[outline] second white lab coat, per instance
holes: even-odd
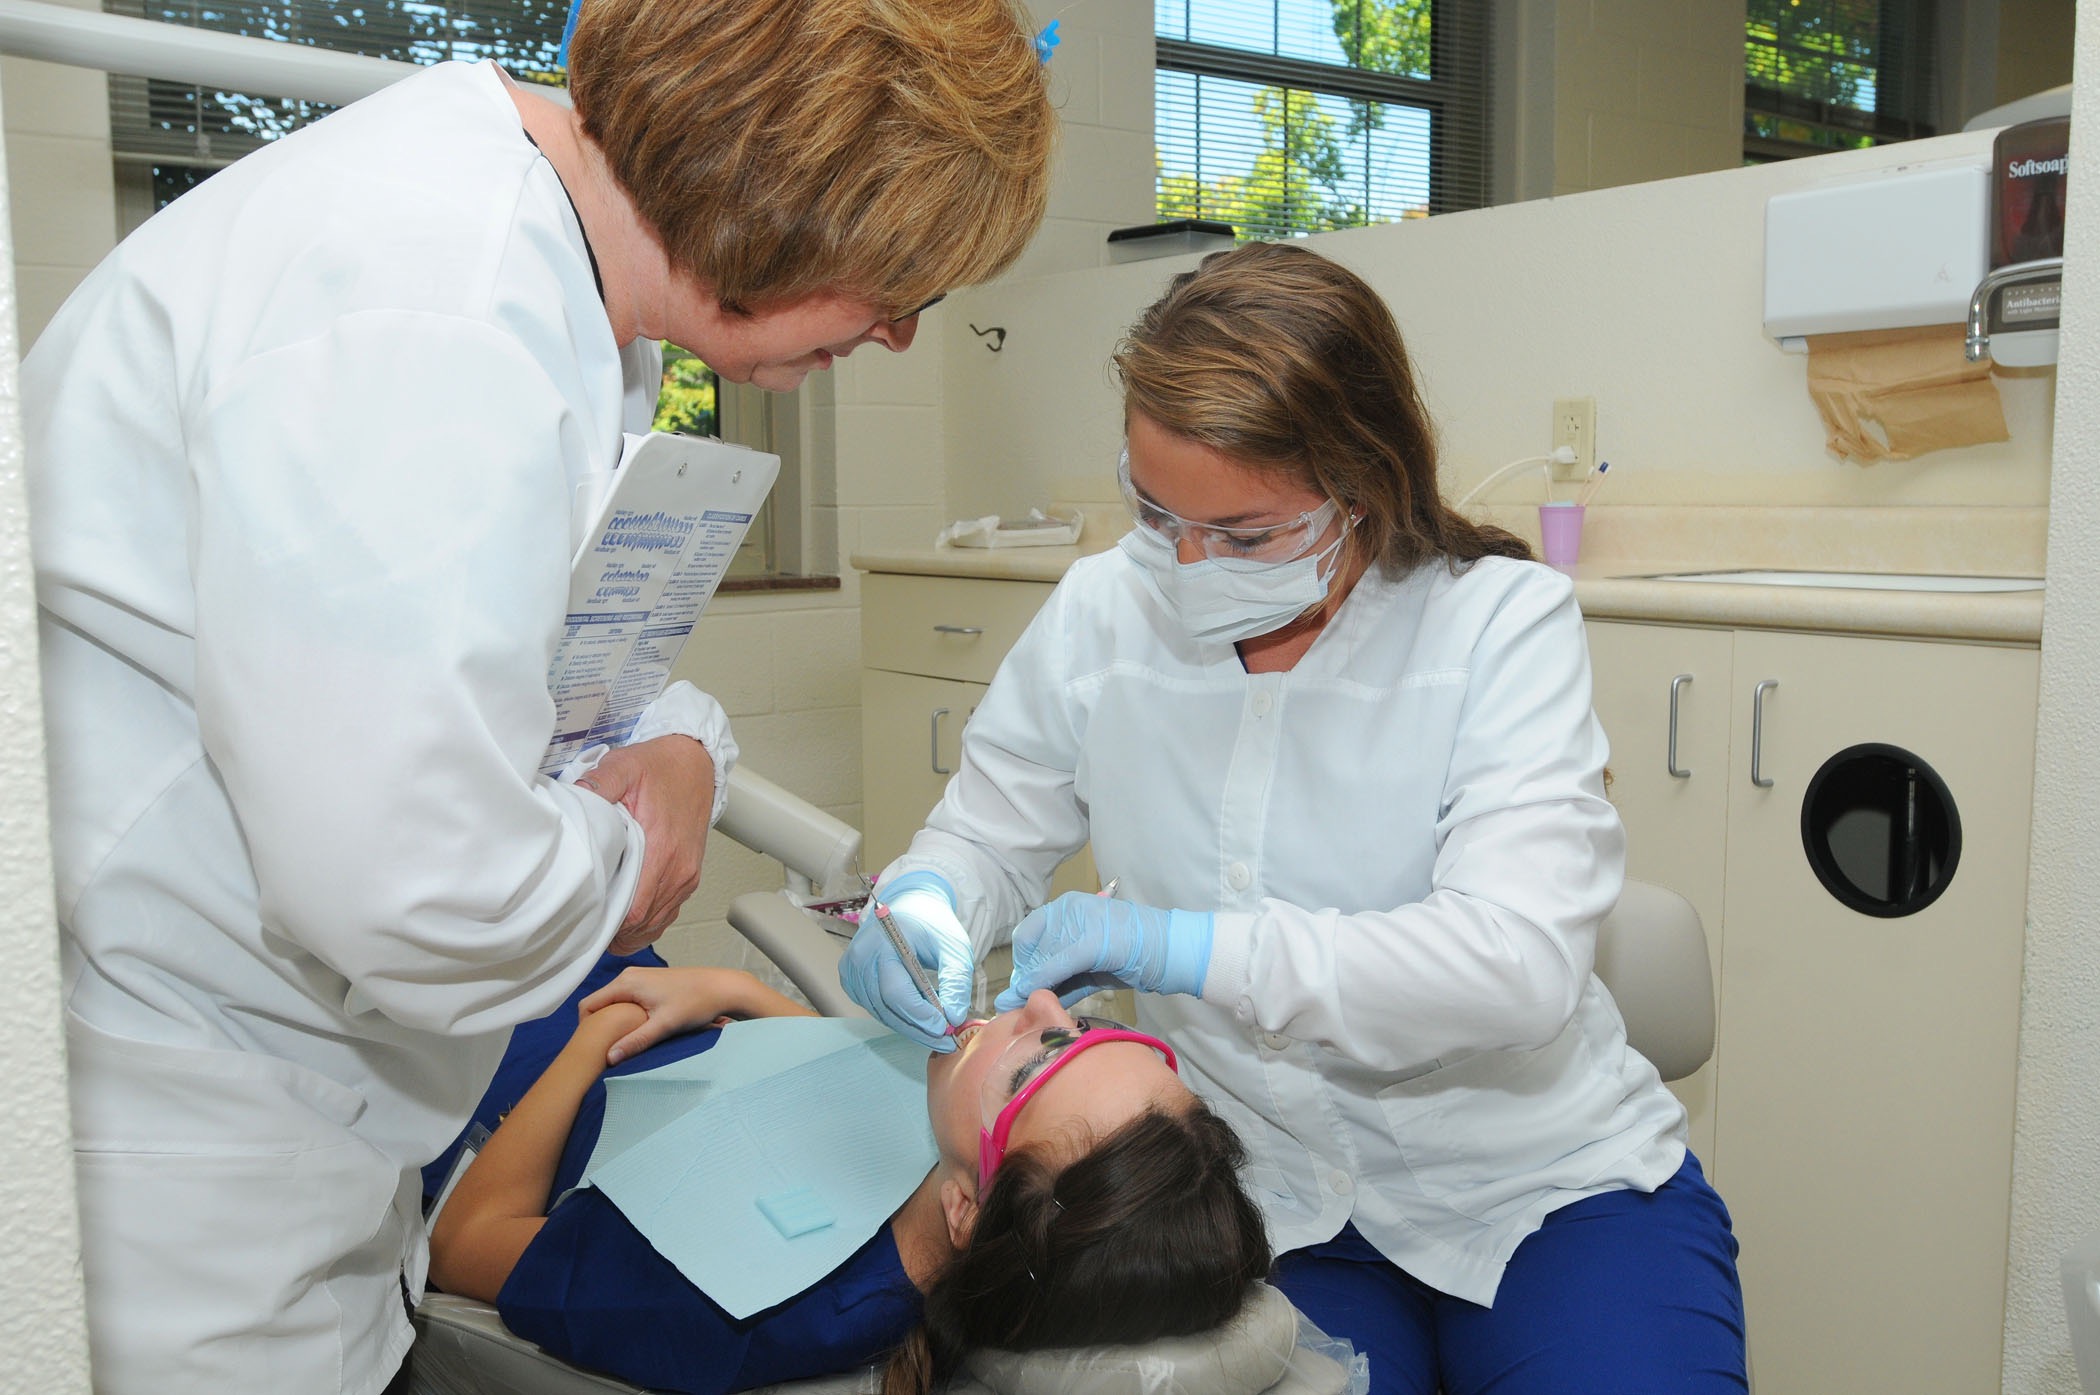
[[[102,1391],[371,1393],[391,1377],[410,1341],[402,1292],[421,1293],[423,1257],[417,1169],[461,1128],[515,1024],[558,1006],[621,924],[642,859],[640,828],[618,806],[535,773],[554,726],[545,673],[562,624],[578,514],[654,401],[653,352],[622,355],[600,301],[581,228],[555,174],[529,142],[493,67],[447,65],[412,78],[232,166],[149,222],[88,277],[25,360],[23,377],[77,1163],[95,1380]]]
[[[1489,558],[1458,576],[1436,563],[1395,581],[1370,571],[1291,672],[1248,675],[1230,645],[1191,641],[1120,550],[1077,562],[1006,660],[965,730],[959,771],[907,854],[884,875],[926,867],[953,882],[980,952],[1040,901],[1057,863],[1090,839],[1097,868],[1135,903],[1217,912],[1215,945],[1201,998],[1138,994],[1140,1021],[1179,1048],[1185,1079],[1233,1123],[1251,1151],[1246,1174],[1279,1252],[1330,1239],[1349,1220],[1392,1261],[1442,1292],[1491,1303],[1508,1256],[1552,1209],[1608,1189],[1655,1189],[1684,1158],[1685,1114],[1649,1064],[1627,1045],[1622,1018],[1592,971],[1596,928],[1621,888],[1624,832],[1601,787],[1607,746],[1592,711],[1585,640],[1568,579],[1536,564]]]

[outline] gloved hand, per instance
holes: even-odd
[[[1008,988],[995,1001],[1001,1012],[1021,1006],[1032,992],[1044,988],[1059,990],[1066,1007],[1113,981],[1144,991],[1198,995],[1209,967],[1215,920],[1211,913],[1160,909],[1098,895],[1073,892],[1035,910],[1016,927],[1012,939],[1014,971]]]
[[[956,1049],[949,1028],[966,1020],[975,968],[968,936],[958,918],[953,890],[941,876],[925,871],[907,873],[881,885],[879,897],[921,964],[931,969],[941,998],[938,1005],[925,1001],[871,909],[866,911],[839,967],[840,983],[848,995],[892,1030],[943,1054]]]

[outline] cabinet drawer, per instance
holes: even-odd
[[[862,589],[862,652],[867,666],[897,672],[983,683],[989,682],[1005,655],[1054,589],[1050,583],[873,573],[865,577]]]

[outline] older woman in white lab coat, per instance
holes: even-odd
[[[457,1132],[497,1062],[510,1026],[558,1004],[601,952],[650,942],[689,895],[733,748],[717,708],[686,686],[671,690],[579,789],[535,774],[553,731],[546,670],[563,621],[577,501],[616,467],[624,430],[645,430],[656,393],[656,338],[689,346],[728,380],[784,390],[862,344],[907,348],[923,303],[1009,264],[1041,218],[1054,120],[1023,14],[1004,0],[589,0],[573,44],[572,112],[517,87],[493,65],[447,65],[417,76],[237,163],[146,224],[85,281],[27,358],[23,373],[91,1350],[98,1390],[374,1392],[394,1378],[412,1337],[402,1302],[424,1283],[417,1169]]]
[[[895,921],[949,986],[966,982],[969,959],[1015,925],[1012,996],[1119,982],[1137,988],[1140,1021],[1180,1049],[1192,1085],[1241,1130],[1279,1263],[1277,1281],[1314,1320],[1370,1353],[1375,1392],[1741,1391],[1745,1383],[1741,1304],[1726,1213],[1685,1150],[1684,1111],[1626,1039],[1622,1017],[1591,970],[1596,930],[1620,889],[1624,834],[1602,786],[1607,747],[1592,711],[1584,636],[1567,577],[1531,562],[1519,539],[1460,519],[1438,497],[1433,437],[1391,314],[1359,277],[1303,248],[1279,244],[1212,256],[1145,313],[1116,356],[1126,395],[1127,451],[1120,474],[1137,523],[1116,551],[1076,563],[1002,667],[966,730],[959,771],[907,854],[884,874]],[[850,990],[898,1028],[932,1039],[965,1001],[928,1006],[910,992],[883,937],[862,931],[841,970]],[[1086,842],[1116,896],[1071,895],[1040,907],[1052,870]]]

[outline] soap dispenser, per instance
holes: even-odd
[[[2063,233],[2067,180],[2069,117],[2057,116],[2006,126],[1994,139],[1990,205],[1990,269],[1972,296],[1968,319],[1967,356],[1972,362],[1986,357],[2003,366],[2038,366],[2056,362],[2061,294]]]

